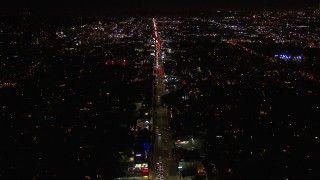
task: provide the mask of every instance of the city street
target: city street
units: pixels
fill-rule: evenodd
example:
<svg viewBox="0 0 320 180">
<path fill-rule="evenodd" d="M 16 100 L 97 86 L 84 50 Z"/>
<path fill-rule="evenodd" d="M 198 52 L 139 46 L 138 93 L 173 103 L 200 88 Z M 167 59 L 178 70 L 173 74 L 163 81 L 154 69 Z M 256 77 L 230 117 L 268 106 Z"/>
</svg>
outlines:
<svg viewBox="0 0 320 180">
<path fill-rule="evenodd" d="M 169 126 L 168 108 L 162 104 L 161 99 L 167 93 L 165 90 L 165 85 L 162 79 L 163 74 L 162 63 L 159 55 L 160 53 L 160 41 L 158 35 L 155 19 L 153 19 L 155 29 L 155 33 L 157 41 L 158 46 L 155 47 L 156 52 L 155 60 L 156 64 L 155 66 L 156 78 L 154 83 L 153 108 L 153 143 L 153 151 L 151 155 L 150 170 L 150 179 L 161 179 L 170 180 L 177 179 L 177 165 L 172 156 L 173 142 L 171 138 L 171 134 Z M 156 165 L 160 163 L 160 167 Z"/>
<path fill-rule="evenodd" d="M 161 97 L 166 94 L 164 85 L 161 81 L 160 83 L 156 84 L 156 90 L 155 97 L 156 101 L 155 106 L 154 127 L 154 150 L 152 156 L 152 160 L 151 164 L 155 165 L 158 162 L 162 162 L 163 166 L 163 173 L 164 179 L 177 179 L 177 166 L 172 156 L 171 151 L 173 147 L 173 142 L 171 138 L 171 133 L 169 128 L 168 115 L 168 108 L 162 105 L 161 101 Z M 150 170 L 152 177 L 157 177 L 159 173 L 155 168 Z M 153 178 L 151 179 L 157 179 Z"/>
</svg>

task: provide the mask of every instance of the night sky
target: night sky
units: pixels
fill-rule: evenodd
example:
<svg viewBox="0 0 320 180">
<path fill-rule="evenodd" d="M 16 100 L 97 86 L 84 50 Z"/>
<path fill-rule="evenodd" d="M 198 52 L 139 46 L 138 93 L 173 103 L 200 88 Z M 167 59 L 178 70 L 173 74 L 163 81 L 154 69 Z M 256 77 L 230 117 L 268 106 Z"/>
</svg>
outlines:
<svg viewBox="0 0 320 180">
<path fill-rule="evenodd" d="M 1 11 L 11 11 L 13 12 L 23 10 L 27 10 L 41 12 L 51 12 L 55 13 L 64 12 L 103 12 L 134 13 L 149 13 L 186 12 L 197 12 L 221 9 L 265 10 L 297 9 L 304 9 L 311 6 L 316 6 L 319 4 L 320 0 L 157 0 L 96 0 L 52 0 L 34 1 L 11 0 L 1 6 Z"/>
</svg>

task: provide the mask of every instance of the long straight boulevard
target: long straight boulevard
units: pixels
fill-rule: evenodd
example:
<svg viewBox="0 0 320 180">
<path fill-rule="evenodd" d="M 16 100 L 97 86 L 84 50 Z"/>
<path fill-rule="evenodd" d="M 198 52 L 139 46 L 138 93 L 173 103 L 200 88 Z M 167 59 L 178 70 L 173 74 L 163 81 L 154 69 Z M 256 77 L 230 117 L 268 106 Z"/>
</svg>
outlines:
<svg viewBox="0 0 320 180">
<path fill-rule="evenodd" d="M 152 130 L 153 134 L 153 138 L 152 142 L 153 150 L 150 157 L 150 179 L 161 180 L 159 179 L 171 180 L 178 179 L 177 174 L 177 165 L 174 159 L 172 151 L 173 146 L 173 142 L 169 126 L 168 109 L 161 101 L 161 98 L 167 93 L 165 90 L 165 85 L 163 82 L 163 77 L 164 73 L 161 58 L 161 44 L 156 23 L 156 19 L 153 18 L 153 22 L 155 35 L 155 59 L 154 72 L 155 78 L 153 86 L 154 90 L 153 91 L 153 126 Z"/>
</svg>

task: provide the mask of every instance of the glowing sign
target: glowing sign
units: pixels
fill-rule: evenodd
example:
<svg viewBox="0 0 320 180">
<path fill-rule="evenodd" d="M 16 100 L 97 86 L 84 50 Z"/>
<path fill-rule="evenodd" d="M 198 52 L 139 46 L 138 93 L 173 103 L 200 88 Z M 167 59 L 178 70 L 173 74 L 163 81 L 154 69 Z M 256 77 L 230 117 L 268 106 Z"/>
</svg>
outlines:
<svg viewBox="0 0 320 180">
<path fill-rule="evenodd" d="M 287 54 L 276 54 L 273 56 L 282 60 L 286 60 L 287 62 L 287 60 L 300 61 L 303 59 L 303 55 L 291 56 L 293 55 Z"/>
</svg>

